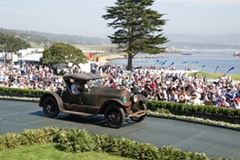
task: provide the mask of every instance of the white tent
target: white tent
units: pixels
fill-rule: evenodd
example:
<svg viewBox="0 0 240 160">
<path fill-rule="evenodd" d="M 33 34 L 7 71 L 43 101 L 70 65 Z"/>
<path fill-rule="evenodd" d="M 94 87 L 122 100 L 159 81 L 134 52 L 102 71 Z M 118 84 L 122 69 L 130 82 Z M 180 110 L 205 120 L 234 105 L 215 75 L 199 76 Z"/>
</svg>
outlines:
<svg viewBox="0 0 240 160">
<path fill-rule="evenodd" d="M 89 61 L 87 62 L 89 63 L 82 63 L 78 64 L 82 71 L 87 73 L 91 72 L 91 65 L 95 65 L 99 66 L 99 62 Z"/>
<path fill-rule="evenodd" d="M 37 53 L 39 54 L 30 54 L 23 57 L 18 60 L 21 60 L 27 62 L 27 61 L 38 62 L 40 61 L 40 58 L 44 55 L 41 53 Z"/>
</svg>

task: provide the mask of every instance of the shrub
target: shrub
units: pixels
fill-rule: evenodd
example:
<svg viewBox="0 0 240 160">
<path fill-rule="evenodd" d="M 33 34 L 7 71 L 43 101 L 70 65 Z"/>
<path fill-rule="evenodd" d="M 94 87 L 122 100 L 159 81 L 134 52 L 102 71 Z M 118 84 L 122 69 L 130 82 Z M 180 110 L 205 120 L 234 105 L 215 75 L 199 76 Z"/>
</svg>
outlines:
<svg viewBox="0 0 240 160">
<path fill-rule="evenodd" d="M 138 143 L 132 140 L 125 138 L 114 138 L 111 136 L 105 134 L 103 135 L 98 135 L 88 134 L 85 130 L 73 129 L 66 130 L 53 127 L 46 127 L 46 128 L 34 130 L 27 130 L 21 134 L 17 134 L 13 133 L 0 136 L 0 150 L 4 150 L 18 147 L 36 143 L 43 143 L 54 142 L 58 145 L 56 147 L 61 150 L 71 152 L 84 152 L 91 151 L 104 152 L 115 155 L 120 156 L 127 157 L 133 159 L 146 160 L 171 159 L 178 160 L 182 159 L 191 160 L 205 160 L 209 159 L 205 154 L 194 152 L 184 152 L 179 149 L 176 149 L 172 147 L 167 147 L 159 148 L 155 146 L 148 143 Z"/>
<path fill-rule="evenodd" d="M 162 108 L 157 108 L 157 112 L 159 113 L 170 114 L 171 113 L 168 109 Z"/>
<path fill-rule="evenodd" d="M 159 104 L 161 104 L 161 107 L 166 109 L 167 107 L 167 102 L 163 102 L 163 101 Z"/>
<path fill-rule="evenodd" d="M 197 111 L 197 112 L 202 113 L 204 113 L 205 109 L 205 106 L 202 106 L 198 105 L 197 107 L 196 105 Z"/>
<path fill-rule="evenodd" d="M 145 101 L 144 103 L 146 104 L 147 108 L 153 111 L 156 111 L 157 110 L 156 107 L 155 107 L 152 105 L 153 101 Z"/>
<path fill-rule="evenodd" d="M 1 95 L 5 95 L 9 93 L 12 94 L 10 93 L 16 94 L 20 94 L 21 97 L 22 95 L 29 96 L 34 96 L 39 97 L 43 94 L 47 92 L 48 92 L 50 91 L 40 90 L 34 90 L 28 89 L 14 88 L 4 87 L 0 87 Z"/>
<path fill-rule="evenodd" d="M 175 110 L 176 106 L 175 108 L 175 103 L 169 102 L 168 104 L 167 102 L 166 108 L 170 110 Z"/>
<path fill-rule="evenodd" d="M 236 117 L 240 117 L 240 109 L 233 109 L 233 111 L 232 111 L 234 116 Z"/>
<path fill-rule="evenodd" d="M 234 112 L 231 111 L 234 109 L 227 108 L 223 108 L 221 111 L 222 114 L 226 116 L 234 116 Z"/>
<path fill-rule="evenodd" d="M 74 129 L 70 129 L 67 131 L 63 130 L 57 134 L 58 143 L 58 147 L 62 150 L 69 152 L 82 152 L 91 151 L 95 150 L 95 147 L 96 145 L 92 135 L 87 133 L 85 130 Z"/>
<path fill-rule="evenodd" d="M 218 115 L 219 113 L 219 108 L 217 107 L 213 107 L 212 110 L 212 114 Z"/>
<path fill-rule="evenodd" d="M 206 106 L 205 109 L 204 113 L 205 112 L 206 113 L 210 113 L 211 114 L 214 107 L 212 106 Z"/>
<path fill-rule="evenodd" d="M 186 110 L 184 105 L 180 103 L 177 103 L 175 104 L 176 110 L 182 111 L 185 111 Z"/>
</svg>

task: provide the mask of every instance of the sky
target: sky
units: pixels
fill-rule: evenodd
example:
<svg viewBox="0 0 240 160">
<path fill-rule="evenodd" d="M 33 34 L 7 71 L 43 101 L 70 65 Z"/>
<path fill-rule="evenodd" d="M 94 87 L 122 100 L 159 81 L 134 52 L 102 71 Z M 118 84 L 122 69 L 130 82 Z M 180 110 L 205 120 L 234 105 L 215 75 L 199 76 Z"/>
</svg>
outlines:
<svg viewBox="0 0 240 160">
<path fill-rule="evenodd" d="M 113 6 L 116 0 L 36 0 L 0 0 L 0 28 L 23 30 L 28 30 L 51 33 L 75 35 L 87 37 L 106 37 L 114 32 L 113 28 L 107 27 L 107 21 L 102 18 L 102 15 L 106 14 L 105 6 Z M 158 13 L 165 14 L 162 18 L 167 20 L 166 26 L 163 26 L 164 34 L 185 34 L 208 35 L 220 35 L 240 33 L 240 0 L 155 0 L 152 9 L 156 10 Z"/>
</svg>

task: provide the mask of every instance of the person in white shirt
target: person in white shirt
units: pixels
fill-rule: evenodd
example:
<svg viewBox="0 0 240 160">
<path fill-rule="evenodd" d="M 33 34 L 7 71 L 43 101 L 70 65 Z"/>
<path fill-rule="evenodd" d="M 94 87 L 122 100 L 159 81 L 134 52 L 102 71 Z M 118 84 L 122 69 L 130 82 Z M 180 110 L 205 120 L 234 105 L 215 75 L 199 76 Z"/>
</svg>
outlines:
<svg viewBox="0 0 240 160">
<path fill-rule="evenodd" d="M 195 85 L 195 95 L 196 93 L 199 99 L 201 98 L 202 91 L 202 88 L 198 85 Z"/>
<path fill-rule="evenodd" d="M 240 109 L 240 100 L 236 99 L 232 102 L 231 107 L 235 109 Z"/>
<path fill-rule="evenodd" d="M 189 103 L 192 105 L 201 105 L 202 103 L 198 97 L 196 93 L 193 93 L 192 98 Z"/>
</svg>

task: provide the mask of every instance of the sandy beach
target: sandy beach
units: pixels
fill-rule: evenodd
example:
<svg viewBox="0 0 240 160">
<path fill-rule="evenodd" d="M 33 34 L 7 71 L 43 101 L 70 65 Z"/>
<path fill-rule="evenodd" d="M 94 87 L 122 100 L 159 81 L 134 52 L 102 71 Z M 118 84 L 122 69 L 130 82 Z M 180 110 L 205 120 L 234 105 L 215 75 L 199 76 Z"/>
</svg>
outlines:
<svg viewBox="0 0 240 160">
<path fill-rule="evenodd" d="M 127 58 L 125 56 L 121 54 L 122 55 L 116 54 L 112 54 L 110 55 L 99 57 L 99 63 L 100 65 L 111 64 L 111 62 L 110 61 L 114 59 L 120 59 Z"/>
<path fill-rule="evenodd" d="M 126 59 L 126 65 L 127 63 L 127 54 L 109 54 L 111 55 L 107 55 L 105 56 L 99 57 L 99 61 L 100 65 L 111 64 L 111 60 L 118 59 Z M 144 56 L 137 56 L 133 58 L 144 58 L 142 59 L 149 58 L 163 58 L 163 57 L 162 55 L 158 56 L 151 56 L 148 55 Z"/>
</svg>

